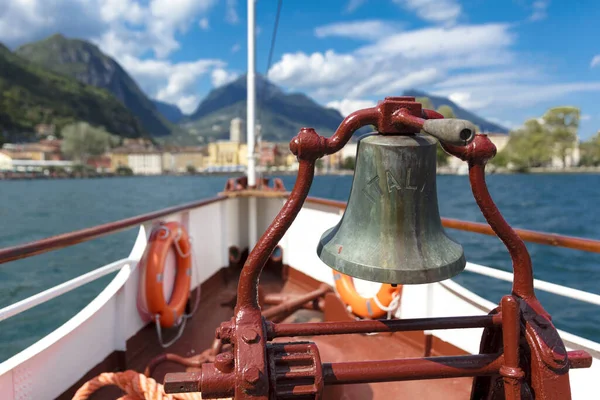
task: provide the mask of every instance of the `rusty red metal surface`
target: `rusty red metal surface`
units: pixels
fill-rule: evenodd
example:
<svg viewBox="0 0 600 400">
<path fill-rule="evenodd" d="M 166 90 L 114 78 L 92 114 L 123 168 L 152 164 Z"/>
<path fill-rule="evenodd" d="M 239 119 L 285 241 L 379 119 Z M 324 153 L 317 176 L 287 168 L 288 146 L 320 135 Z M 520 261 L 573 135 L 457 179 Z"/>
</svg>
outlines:
<svg viewBox="0 0 600 400">
<path fill-rule="evenodd" d="M 511 296 L 504 296 L 501 301 L 501 307 L 503 315 L 502 329 L 504 348 L 504 362 L 499 371 L 504 380 L 504 387 L 506 400 L 517 400 L 521 399 L 521 381 L 525 374 L 520 367 L 519 356 L 519 342 L 521 329 L 520 320 L 520 312 L 517 300 Z"/>
<path fill-rule="evenodd" d="M 367 320 L 344 322 L 296 323 L 280 324 L 267 323 L 267 334 L 269 339 L 280 337 L 303 336 L 309 336 L 362 333 L 391 332 L 412 331 L 419 330 L 458 329 L 492 327 L 502 324 L 502 319 L 501 314 L 492 315 L 436 318 L 411 319 L 395 320 Z"/>
<path fill-rule="evenodd" d="M 484 354 L 465 356 L 435 357 L 392 360 L 334 363 L 323 364 L 324 379 L 326 384 L 348 384 L 423 379 L 432 379 L 481 375 L 491 375 L 498 372 L 503 363 L 503 356 L 500 352 L 496 354 Z"/>
<path fill-rule="evenodd" d="M 280 318 L 284 317 L 297 310 L 304 307 L 305 304 L 321 297 L 332 290 L 330 286 L 323 284 L 319 289 L 293 299 L 290 299 L 264 311 L 262 314 L 264 318 L 268 319 L 276 317 Z"/>
<path fill-rule="evenodd" d="M 536 302 L 533 284 L 533 278 L 531 258 L 523 241 L 514 231 L 502 216 L 490 195 L 485 180 L 485 164 L 496 155 L 496 148 L 486 135 L 477 134 L 475 139 L 470 145 L 461 147 L 449 145 L 442 143 L 442 147 L 450 154 L 468 162 L 469 168 L 469 177 L 472 189 L 473 195 L 487 222 L 507 248 L 512 259 L 514 276 L 513 293 L 524 299 L 529 299 Z"/>
<path fill-rule="evenodd" d="M 248 180 L 246 176 L 236 178 L 232 178 L 227 181 L 223 192 L 234 192 L 241 191 L 249 189 L 255 189 L 263 191 L 270 191 L 285 192 L 286 190 L 282 180 L 278 178 L 273 179 L 273 186 L 270 185 L 270 178 L 261 178 L 257 180 L 257 184 L 254 188 L 248 186 Z"/>
<path fill-rule="evenodd" d="M 584 352 L 568 353 L 548 315 L 535 296 L 531 259 L 523 241 L 504 219 L 491 198 L 485 182 L 485 163 L 496 154 L 496 148 L 485 135 L 477 135 L 468 146 L 441 144 L 448 153 L 468 162 L 470 183 L 476 201 L 491 228 L 506 246 L 513 261 L 514 278 L 512 294 L 503 298 L 500 305 L 487 316 L 440 318 L 392 321 L 361 321 L 325 323 L 279 324 L 266 321 L 260 310 L 258 286 L 261 271 L 274 249 L 294 220 L 307 197 L 314 175 L 315 162 L 320 157 L 338 151 L 347 143 L 354 131 L 365 125 L 375 125 L 381 134 L 412 134 L 421 130 L 427 118 L 441 118 L 434 111 L 422 110 L 421 105 L 409 97 L 387 98 L 375 107 L 349 114 L 331 138 L 320 137 L 313 129 L 303 128 L 290 144 L 290 149 L 298 158 L 300 164 L 296 183 L 284 206 L 247 258 L 240 277 L 234 318 L 220 325 L 215 336 L 224 343 L 230 343 L 233 348 L 224 361 L 203 364 L 201 375 L 169 375 L 165 382 L 165 390 L 170 393 L 201 389 L 204 398 L 235 394 L 237 400 L 285 398 L 319 398 L 325 385 L 474 376 L 472 399 L 516 399 L 533 397 L 540 399 L 570 399 L 568 369 L 577 366 L 585 367 L 591 357 Z M 273 339 L 281 336 L 345 334 L 363 332 L 389 332 L 406 330 L 455 329 L 484 327 L 480 355 L 336 363 L 321 364 L 318 348 L 314 343 L 267 343 Z M 295 307 L 303 306 L 310 297 L 298 298 Z M 287 306 L 276 306 L 277 313 L 284 312 Z M 322 288 L 311 295 L 327 293 Z"/>
</svg>

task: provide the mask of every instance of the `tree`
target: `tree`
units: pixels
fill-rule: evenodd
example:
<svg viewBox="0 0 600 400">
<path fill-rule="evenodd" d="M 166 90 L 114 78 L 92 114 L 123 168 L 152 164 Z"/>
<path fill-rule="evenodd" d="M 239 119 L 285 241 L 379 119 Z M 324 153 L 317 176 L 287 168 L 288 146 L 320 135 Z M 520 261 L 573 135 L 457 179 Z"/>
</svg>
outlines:
<svg viewBox="0 0 600 400">
<path fill-rule="evenodd" d="M 118 138 L 114 137 L 102 129 L 93 127 L 85 122 L 78 122 L 65 126 L 62 130 L 62 134 L 63 140 L 61 148 L 62 152 L 71 158 L 84 164 L 90 156 L 97 156 L 102 154 L 108 150 L 112 146 L 118 145 Z"/>
<path fill-rule="evenodd" d="M 197 173 L 196 168 L 192 165 L 188 165 L 186 169 L 187 169 L 187 173 L 193 175 Z"/>
<path fill-rule="evenodd" d="M 126 166 L 119 166 L 115 171 L 116 175 L 121 176 L 132 176 L 133 174 L 133 170 L 130 168 Z"/>
<path fill-rule="evenodd" d="M 581 153 L 581 165 L 590 166 L 600 166 L 600 130 L 596 135 L 589 139 L 588 141 L 581 143 L 580 149 Z"/>
<path fill-rule="evenodd" d="M 489 160 L 489 163 L 497 167 L 501 167 L 503 168 L 507 167 L 510 161 L 510 156 L 509 152 L 504 149 L 496 154 L 496 156 Z"/>
<path fill-rule="evenodd" d="M 456 118 L 456 117 L 452 108 L 453 107 L 451 107 L 447 105 L 441 105 L 436 111 L 444 116 L 444 118 Z"/>
<path fill-rule="evenodd" d="M 506 149 L 509 155 L 510 162 L 519 170 L 523 171 L 533 167 L 539 167 L 545 165 L 551 161 L 554 149 L 554 144 L 552 139 L 545 129 L 543 123 L 536 119 L 530 119 L 520 128 L 511 132 L 509 142 Z"/>
<path fill-rule="evenodd" d="M 343 161 L 341 168 L 347 170 L 354 170 L 355 168 L 355 157 L 346 157 Z"/>
<path fill-rule="evenodd" d="M 566 157 L 573 148 L 576 142 L 580 118 L 580 110 L 575 107 L 564 106 L 549 109 L 542 118 L 543 120 L 544 128 L 552 138 L 555 145 L 554 153 L 563 161 L 563 167 L 566 167 Z"/>
<path fill-rule="evenodd" d="M 415 99 L 415 101 L 422 104 L 422 108 L 426 109 L 430 109 L 433 110 L 434 108 L 434 106 L 431 100 L 427 97 L 419 97 Z"/>
</svg>

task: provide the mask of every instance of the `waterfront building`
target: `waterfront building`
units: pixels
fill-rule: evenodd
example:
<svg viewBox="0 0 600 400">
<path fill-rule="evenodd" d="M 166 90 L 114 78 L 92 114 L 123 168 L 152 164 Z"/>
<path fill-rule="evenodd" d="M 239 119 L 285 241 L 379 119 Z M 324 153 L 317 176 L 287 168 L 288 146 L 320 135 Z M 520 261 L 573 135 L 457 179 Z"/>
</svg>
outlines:
<svg viewBox="0 0 600 400">
<path fill-rule="evenodd" d="M 468 170 L 468 166 L 467 163 L 455 157 L 449 156 L 447 157 L 448 162 L 445 168 L 455 173 L 466 174 Z M 502 151 L 507 145 L 509 141 L 510 135 L 506 133 L 485 133 L 488 137 L 496 147 L 498 153 Z"/>
<path fill-rule="evenodd" d="M 343 162 L 348 158 L 355 158 L 357 154 L 358 144 L 359 143 L 347 143 L 342 149 L 339 153 L 340 153 L 341 161 Z"/>
<path fill-rule="evenodd" d="M 241 118 L 237 117 L 231 120 L 230 125 L 230 142 L 245 143 L 246 141 L 246 126 L 244 121 Z"/>
<path fill-rule="evenodd" d="M 129 167 L 135 175 L 155 175 L 162 174 L 163 168 L 162 154 L 157 148 L 137 145 L 133 145 L 131 146 L 125 146 L 118 148 L 112 150 L 110 154 L 111 160 L 111 169 L 114 171 L 120 167 Z"/>
<path fill-rule="evenodd" d="M 218 141 L 209 144 L 207 148 L 208 155 L 207 166 L 247 166 L 247 155 L 248 153 L 247 144 L 238 142 L 228 141 Z"/>
<path fill-rule="evenodd" d="M 61 145 L 61 140 L 43 140 L 35 143 L 25 143 L 21 144 L 5 143 L 0 151 L 8 156 L 12 159 L 29 160 L 41 161 L 50 160 L 56 160 L 54 161 L 62 160 Z"/>
<path fill-rule="evenodd" d="M 12 158 L 6 154 L 2 152 L 0 152 L 0 171 L 11 171 L 12 169 Z"/>
<path fill-rule="evenodd" d="M 208 151 L 206 147 L 194 146 L 196 147 L 186 147 L 169 149 L 162 154 L 163 171 L 166 172 L 168 171 L 176 173 L 185 173 L 191 168 L 197 171 L 201 171 L 207 168 L 208 156 Z"/>
<path fill-rule="evenodd" d="M 23 159 L 11 156 L 11 154 L 3 150 L 0 153 L 0 172 L 37 172 L 41 173 L 49 171 L 53 167 L 62 168 L 69 171 L 75 164 L 71 161 L 57 160 Z"/>
<path fill-rule="evenodd" d="M 88 158 L 86 161 L 86 165 L 91 167 L 95 169 L 97 173 L 102 173 L 109 172 L 112 170 L 111 166 L 112 160 L 110 156 L 105 154 L 106 155 L 102 155 Z"/>
</svg>

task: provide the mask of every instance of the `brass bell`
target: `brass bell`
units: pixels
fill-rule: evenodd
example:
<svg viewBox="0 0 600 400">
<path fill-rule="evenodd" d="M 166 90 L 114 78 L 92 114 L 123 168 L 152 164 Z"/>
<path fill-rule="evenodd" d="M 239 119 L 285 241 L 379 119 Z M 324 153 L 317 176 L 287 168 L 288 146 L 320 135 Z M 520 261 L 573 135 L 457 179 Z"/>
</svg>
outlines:
<svg viewBox="0 0 600 400">
<path fill-rule="evenodd" d="M 435 282 L 453 277 L 464 269 L 466 263 L 462 246 L 447 236 L 442 226 L 438 208 L 436 185 L 436 138 L 421 133 L 410 135 L 385 135 L 373 134 L 363 137 L 358 144 L 354 178 L 350 196 L 344 215 L 338 224 L 324 233 L 320 240 L 317 250 L 320 259 L 331 268 L 348 275 L 365 280 L 393 284 L 421 284 Z"/>
</svg>

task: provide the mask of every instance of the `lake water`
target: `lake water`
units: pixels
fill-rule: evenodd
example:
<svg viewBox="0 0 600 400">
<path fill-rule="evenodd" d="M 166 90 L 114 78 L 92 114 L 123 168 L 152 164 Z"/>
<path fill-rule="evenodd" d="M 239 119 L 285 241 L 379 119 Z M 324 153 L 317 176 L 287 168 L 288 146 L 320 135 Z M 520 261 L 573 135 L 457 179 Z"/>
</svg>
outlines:
<svg viewBox="0 0 600 400">
<path fill-rule="evenodd" d="M 112 221 L 211 196 L 222 190 L 227 178 L 191 176 L 178 177 L 163 176 L 81 180 L 27 181 L 0 181 L 0 248 L 23 243 Z M 597 208 L 600 197 L 600 175 L 493 175 L 488 177 L 490 192 L 508 222 L 516 227 L 596 239 L 600 239 L 600 213 Z M 82 244 L 0 266 L 0 308 L 128 255 L 137 233 L 136 228 Z M 0 362 L 30 345 L 68 320 L 95 297 L 112 278 L 113 274 L 0 323 Z M 600 294 L 600 255 L 528 243 L 534 264 L 534 273 L 536 278 Z M 538 292 L 543 305 L 552 315 L 557 327 L 600 342 L 600 310 L 594 306 Z M 473 199 L 467 176 L 439 176 L 437 181 L 440 212 L 442 216 L 478 222 L 485 222 Z M 467 260 L 510 271 L 511 265 L 508 254 L 498 238 L 449 230 L 449 234 L 464 245 Z M 496 303 L 510 290 L 510 284 L 464 272 L 454 280 L 485 298 Z M 346 201 L 352 182 L 352 176 L 317 176 L 309 195 Z M 292 188 L 295 177 L 282 177 L 287 189 Z"/>
</svg>

